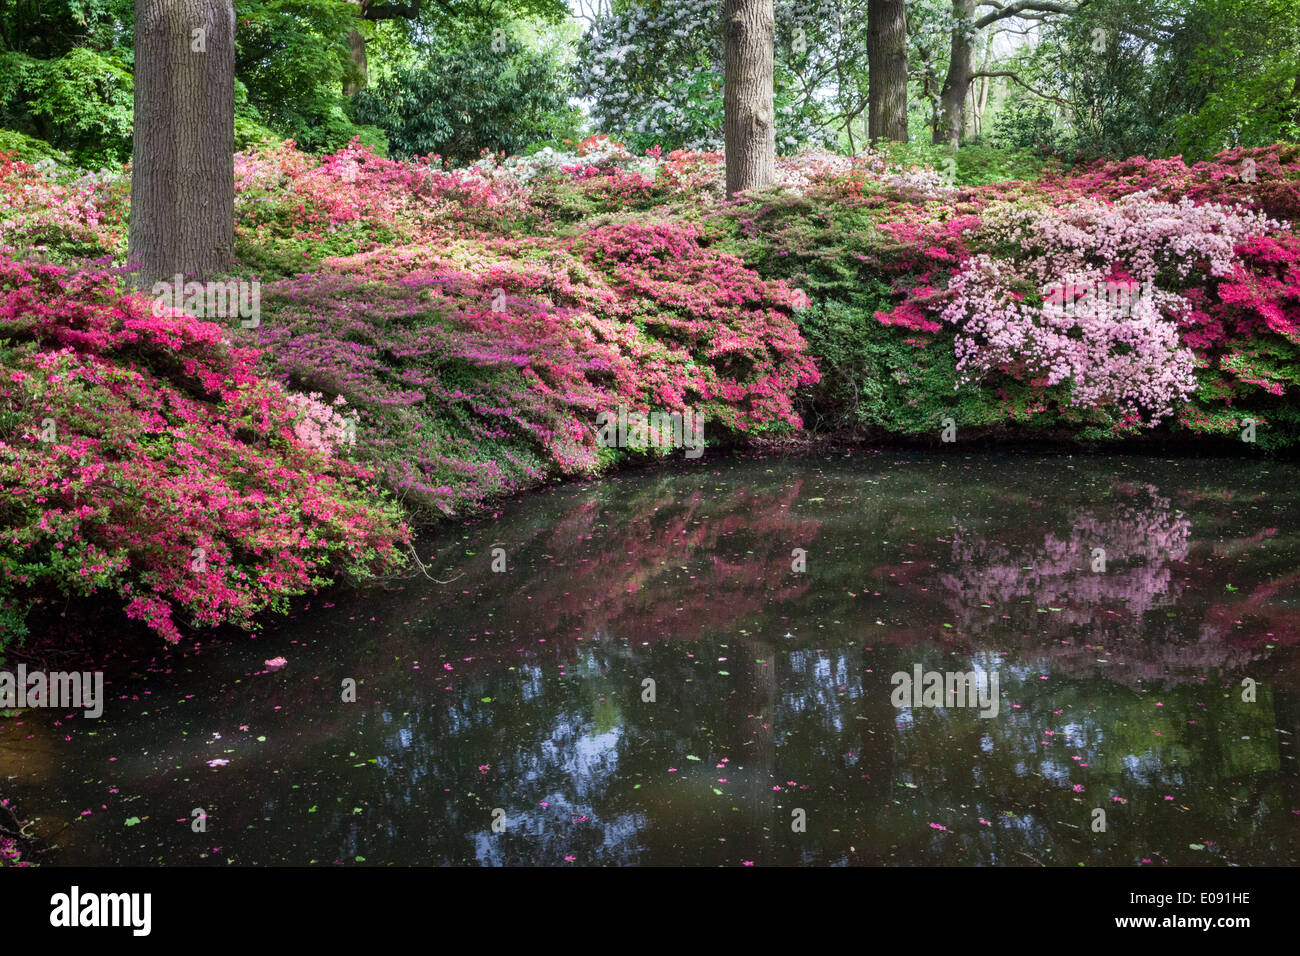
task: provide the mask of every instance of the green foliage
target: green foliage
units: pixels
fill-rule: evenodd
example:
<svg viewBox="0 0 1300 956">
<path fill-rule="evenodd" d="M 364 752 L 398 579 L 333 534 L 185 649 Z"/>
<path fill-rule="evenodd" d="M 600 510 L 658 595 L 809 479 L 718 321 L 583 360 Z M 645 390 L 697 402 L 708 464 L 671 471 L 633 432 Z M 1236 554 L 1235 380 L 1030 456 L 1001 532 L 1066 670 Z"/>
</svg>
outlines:
<svg viewBox="0 0 1300 956">
<path fill-rule="evenodd" d="M 1008 380 L 998 388 L 970 387 L 954 390 L 952 384 L 957 378 L 956 361 L 949 335 L 927 346 L 917 346 L 915 332 L 882 324 L 875 317 L 874 310 L 826 300 L 800 314 L 800 330 L 818 359 L 823 378 L 813 399 L 823 418 L 822 426 L 851 433 L 867 429 L 879 429 L 898 435 L 936 434 L 943 426 L 943 419 L 950 417 L 958 428 L 1005 428 L 1012 424 L 1040 427 L 1048 422 L 1033 417 L 1031 406 L 1041 402 L 1041 396 L 1025 384 Z"/>
<path fill-rule="evenodd" d="M 721 5 L 704 0 L 665 3 L 660 0 L 631 0 L 613 5 L 582 38 L 574 71 L 576 93 L 590 102 L 597 126 L 638 152 L 651 147 L 713 149 L 722 146 L 725 52 Z M 786 154 L 805 144 L 834 145 L 843 135 L 847 144 L 853 144 L 845 129 L 866 110 L 866 3 L 862 0 L 777 0 L 775 5 L 774 70 L 774 103 L 777 149 Z"/>
<path fill-rule="evenodd" d="M 943 173 L 950 171 L 955 185 L 981 185 L 1012 180 L 1033 180 L 1038 178 L 1049 163 L 1040 152 L 1031 149 L 975 144 L 963 145 L 955 155 L 946 147 L 914 140 L 908 143 L 889 143 L 886 148 L 891 161 L 903 165 L 928 165 Z M 953 166 L 948 164 L 947 160 L 954 160 Z"/>
<path fill-rule="evenodd" d="M 415 66 L 400 66 L 355 97 L 358 118 L 384 130 L 394 156 L 436 155 L 461 163 L 476 160 L 484 150 L 518 154 L 536 142 L 578 136 L 582 115 L 569 105 L 563 72 L 555 59 L 497 33 L 496 39 L 469 39 L 447 47 L 428 50 Z"/>
<path fill-rule="evenodd" d="M 125 65 L 116 57 L 79 46 L 56 58 L 44 60 L 13 52 L 0 55 L 0 114 L 5 126 L 49 142 L 54 147 L 68 152 L 77 164 L 96 167 L 121 164 L 130 158 L 133 111 L 133 77 Z"/>
<path fill-rule="evenodd" d="M 1025 83 L 1051 95 L 1060 109 L 1049 110 L 1044 99 L 1015 86 L 1009 103 L 994 120 L 994 140 L 1001 145 L 1043 146 L 1086 158 L 1182 155 L 1190 160 L 1205 158 L 1226 148 L 1263 146 L 1300 137 L 1300 6 L 1292 0 L 1095 0 L 1068 17 L 1048 21 L 1040 43 L 1023 49 L 1007 64 Z"/>
<path fill-rule="evenodd" d="M 1233 146 L 1266 146 L 1278 141 L 1300 142 L 1300 5 L 1291 0 L 1204 0 L 1196 6 L 1205 31 L 1186 67 L 1188 79 L 1204 92 L 1197 109 L 1172 119 L 1171 124 L 1176 150 L 1189 158 L 1199 158 Z"/>
<path fill-rule="evenodd" d="M 5 50 L 26 54 L 38 59 L 55 59 L 78 47 L 84 47 L 101 53 L 124 50 L 126 55 L 118 58 L 130 66 L 131 27 L 134 0 L 8 0 L 0 3 L 0 40 Z"/>
<path fill-rule="evenodd" d="M 236 74 L 246 90 L 248 104 L 263 124 L 284 138 L 293 139 L 303 150 L 316 153 L 337 150 L 361 132 L 351 118 L 351 106 L 343 95 L 343 81 L 358 79 L 346 40 L 354 29 L 369 30 L 357 17 L 358 7 L 335 0 L 251 0 L 240 5 L 236 45 Z M 368 130 L 362 138 L 374 143 L 376 131 Z"/>
<path fill-rule="evenodd" d="M 245 150 L 255 146 L 266 140 L 277 141 L 281 139 L 273 131 L 256 120 L 237 112 L 234 121 L 235 151 Z"/>
<path fill-rule="evenodd" d="M 1062 151 L 1066 146 L 1064 135 L 1051 106 L 1043 101 L 1030 98 L 1019 98 L 1013 100 L 995 115 L 989 139 L 992 146 L 1008 149 L 1026 149 L 1048 154 Z"/>
<path fill-rule="evenodd" d="M 12 153 L 19 160 L 33 164 L 44 159 L 52 159 L 65 164 L 69 158 L 61 151 L 55 149 L 46 142 L 12 130 L 0 129 L 0 153 Z"/>
</svg>

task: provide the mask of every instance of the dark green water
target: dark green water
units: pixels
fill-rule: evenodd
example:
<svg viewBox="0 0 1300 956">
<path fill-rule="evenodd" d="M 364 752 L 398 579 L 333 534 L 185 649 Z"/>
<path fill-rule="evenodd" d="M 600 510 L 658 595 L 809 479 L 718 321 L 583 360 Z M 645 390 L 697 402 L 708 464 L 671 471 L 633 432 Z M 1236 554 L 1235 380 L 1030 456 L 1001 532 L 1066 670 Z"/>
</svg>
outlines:
<svg viewBox="0 0 1300 956">
<path fill-rule="evenodd" d="M 435 578 L 317 600 L 257 638 L 176 651 L 109 675 L 109 700 L 99 721 L 36 710 L 0 721 L 0 783 L 70 864 L 888 864 L 1100 865 L 1295 864 L 1300 856 L 1300 782 L 1294 752 L 1300 729 L 1300 471 L 1287 464 L 1105 457 L 932 456 L 889 452 L 818 459 L 713 460 L 551 490 L 509 503 L 495 519 L 462 526 L 422 544 Z M 971 707 L 895 707 L 890 676 L 923 671 L 985 671 L 999 675 L 998 714 L 987 718 Z M 207 811 L 207 833 L 191 831 L 193 809 Z M 792 572 L 792 549 L 806 549 L 806 572 Z M 492 548 L 505 548 L 507 571 L 494 574 Z M 357 703 L 340 699 L 347 678 L 358 682 Z M 1257 682 L 1254 701 L 1243 700 L 1243 678 Z M 262 661 L 283 655 L 288 665 L 269 672 Z M 492 831 L 495 808 L 504 810 L 504 832 Z M 1105 570 L 1094 570 L 1094 548 L 1105 549 Z"/>
</svg>

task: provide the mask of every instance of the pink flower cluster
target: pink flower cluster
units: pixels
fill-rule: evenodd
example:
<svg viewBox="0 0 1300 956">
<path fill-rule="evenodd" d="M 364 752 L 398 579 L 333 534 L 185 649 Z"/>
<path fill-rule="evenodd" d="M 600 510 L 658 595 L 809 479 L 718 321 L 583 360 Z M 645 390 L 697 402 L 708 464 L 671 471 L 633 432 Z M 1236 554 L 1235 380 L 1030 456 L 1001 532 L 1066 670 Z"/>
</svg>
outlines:
<svg viewBox="0 0 1300 956">
<path fill-rule="evenodd" d="M 289 597 L 313 591 L 339 573 L 368 577 L 400 565 L 399 547 L 409 535 L 394 506 L 375 499 L 364 470 L 345 462 L 328 462 L 295 435 L 295 405 L 256 373 L 257 352 L 229 345 L 221 326 L 183 316 L 153 316 L 150 298 L 123 292 L 109 273 L 0 261 L 0 369 L 0 418 L 15 426 L 0 437 L 0 486 L 5 489 L 0 538 L 0 619 L 20 622 L 24 606 L 53 592 L 68 594 L 116 593 L 130 618 L 140 619 L 170 642 L 181 636 L 173 617 L 180 610 L 195 624 L 252 626 L 254 615 L 265 608 L 283 609 Z"/>
<path fill-rule="evenodd" d="M 950 281 L 942 318 L 957 327 L 956 351 L 964 382 L 996 370 L 1022 370 L 1048 387 L 1068 382 L 1071 404 L 1088 409 L 1113 407 L 1128 421 L 1151 425 L 1170 415 L 1196 391 L 1195 356 L 1180 340 L 1179 321 L 1192 306 L 1180 293 L 1196 272 L 1216 277 L 1230 277 L 1238 267 L 1237 244 L 1279 227 L 1260 213 L 1183 200 L 1167 204 L 1141 192 L 1113 202 L 1084 201 L 1061 208 L 1039 208 L 1010 204 L 992 207 L 984 215 L 985 236 L 997 246 L 1017 250 L 1009 257 L 973 255 Z M 1109 286 L 1123 289 L 1122 299 L 1100 295 L 1077 296 L 1075 290 Z"/>
</svg>

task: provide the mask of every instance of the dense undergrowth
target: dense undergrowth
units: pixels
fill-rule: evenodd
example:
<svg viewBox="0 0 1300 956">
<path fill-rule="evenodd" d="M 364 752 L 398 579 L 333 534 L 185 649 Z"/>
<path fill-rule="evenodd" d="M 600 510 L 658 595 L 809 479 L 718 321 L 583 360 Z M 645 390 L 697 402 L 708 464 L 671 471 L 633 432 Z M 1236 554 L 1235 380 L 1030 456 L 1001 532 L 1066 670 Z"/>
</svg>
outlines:
<svg viewBox="0 0 1300 956">
<path fill-rule="evenodd" d="M 0 161 L 0 534 L 0 645 L 22 631 L 30 607 L 57 596 L 102 594 L 173 641 L 183 625 L 254 624 L 256 614 L 340 576 L 363 578 L 400 569 L 412 523 L 473 511 L 492 499 L 563 475 L 594 474 L 620 457 L 666 453 L 654 447 L 602 448 L 596 440 L 596 414 L 617 409 L 701 413 L 709 444 L 806 432 L 835 435 L 1067 437 L 1096 443 L 1152 435 L 1193 440 L 1252 437 L 1251 451 L 1290 449 L 1300 433 L 1300 147 L 1238 150 L 1201 164 L 1135 159 L 1068 170 L 1015 156 L 1006 162 L 1034 178 L 992 183 L 1002 161 L 982 156 L 944 170 L 812 153 L 780 160 L 778 188 L 740 201 L 723 201 L 721 156 L 701 152 L 636 157 L 601 137 L 563 154 L 491 158 L 454 170 L 433 159 L 395 163 L 357 145 L 318 160 L 282 143 L 239 154 L 236 165 L 236 279 L 260 281 L 260 322 L 248 329 L 234 317 L 191 318 L 130 289 L 124 276 L 127 176 L 71 170 L 46 157 Z"/>
</svg>

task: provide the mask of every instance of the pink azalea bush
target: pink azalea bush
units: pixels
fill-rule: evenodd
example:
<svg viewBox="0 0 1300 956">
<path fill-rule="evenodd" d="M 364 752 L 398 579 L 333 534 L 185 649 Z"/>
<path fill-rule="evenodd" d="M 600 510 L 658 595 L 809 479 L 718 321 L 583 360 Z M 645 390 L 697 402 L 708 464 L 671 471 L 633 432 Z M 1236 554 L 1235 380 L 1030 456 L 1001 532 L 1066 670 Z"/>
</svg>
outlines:
<svg viewBox="0 0 1300 956">
<path fill-rule="evenodd" d="M 55 594 L 116 594 L 129 618 L 140 619 L 168 641 L 179 640 L 178 613 L 192 624 L 253 626 L 255 614 L 267 608 L 283 610 L 289 597 L 308 593 L 340 574 L 362 579 L 394 570 L 409 534 L 395 507 L 376 498 L 364 468 L 329 458 L 297 437 L 295 404 L 257 373 L 257 352 L 231 345 L 222 327 L 177 313 L 154 316 L 151 299 L 124 293 L 111 273 L 0 260 L 0 515 L 0 626 L 20 632 L 27 606 Z"/>
<path fill-rule="evenodd" d="M 676 223 L 607 225 L 573 239 L 478 238 L 449 243 L 436 252 L 422 245 L 326 260 L 326 269 L 277 282 L 265 290 L 264 305 L 277 316 L 255 332 L 275 375 L 294 388 L 341 396 L 361 413 L 355 453 L 412 507 L 448 512 L 479 506 L 492 497 L 533 485 L 549 474 L 591 474 L 613 455 L 596 444 L 596 415 L 623 406 L 635 411 L 691 412 L 702 416 L 715 436 L 801 427 L 794 401 L 798 389 L 818 376 L 794 322 L 795 294 L 784 283 L 764 281 L 736 258 L 707 249 L 698 228 Z"/>
<path fill-rule="evenodd" d="M 1280 227 L 1262 214 L 1183 199 L 1176 203 L 1157 202 L 1147 193 L 1134 193 L 1113 203 L 1088 201 L 1044 209 L 1002 205 L 987 210 L 983 220 L 988 242 L 1016 251 L 1006 258 L 983 254 L 970 257 L 951 281 L 942 319 L 958 327 L 955 346 L 962 383 L 996 368 L 1019 366 L 1047 386 L 1070 382 L 1070 403 L 1090 409 L 1114 406 L 1126 421 L 1152 425 L 1171 414 L 1195 392 L 1194 353 L 1180 342 L 1178 320 L 1191 306 L 1176 290 L 1191 283 L 1194 268 L 1211 277 L 1228 277 L 1238 266 L 1235 245 Z M 1076 293 L 1117 284 L 1124 289 L 1122 298 Z"/>
<path fill-rule="evenodd" d="M 60 169 L 51 159 L 32 164 L 0 154 L 0 250 L 20 251 L 28 255 L 68 254 L 84 256 L 120 255 L 125 252 L 125 224 L 128 178 L 116 171 L 85 172 Z"/>
</svg>

